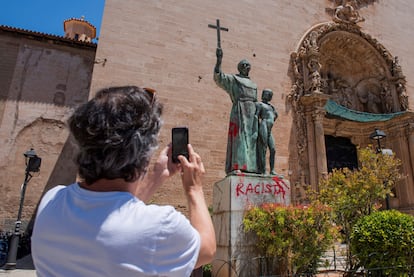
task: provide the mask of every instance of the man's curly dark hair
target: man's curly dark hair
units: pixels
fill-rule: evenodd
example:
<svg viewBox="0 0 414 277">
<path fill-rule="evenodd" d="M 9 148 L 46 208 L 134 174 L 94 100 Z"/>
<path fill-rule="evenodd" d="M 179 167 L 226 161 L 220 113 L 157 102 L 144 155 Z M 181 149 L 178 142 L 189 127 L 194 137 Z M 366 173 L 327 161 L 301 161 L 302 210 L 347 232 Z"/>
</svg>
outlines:
<svg viewBox="0 0 414 277">
<path fill-rule="evenodd" d="M 71 132 L 79 145 L 79 151 L 76 161 L 78 165 L 80 177 L 89 185 L 100 179 L 114 179 L 121 178 L 128 182 L 132 182 L 144 175 L 151 158 L 152 154 L 158 143 L 158 135 L 161 125 L 162 105 L 157 101 L 154 91 L 133 86 L 125 86 L 121 87 L 112 87 L 100 90 L 91 100 L 77 108 L 74 113 L 69 119 L 69 125 Z"/>
</svg>

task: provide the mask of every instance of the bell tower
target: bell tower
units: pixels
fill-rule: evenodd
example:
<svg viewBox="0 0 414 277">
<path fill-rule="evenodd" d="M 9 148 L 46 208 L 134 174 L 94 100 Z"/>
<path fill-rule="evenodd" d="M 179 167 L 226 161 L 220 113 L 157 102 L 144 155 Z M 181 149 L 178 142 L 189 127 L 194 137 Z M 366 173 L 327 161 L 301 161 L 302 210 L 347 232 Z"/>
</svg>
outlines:
<svg viewBox="0 0 414 277">
<path fill-rule="evenodd" d="M 65 36 L 63 37 L 79 41 L 90 42 L 96 37 L 96 29 L 94 26 L 84 19 L 84 16 L 82 16 L 81 19 L 73 18 L 68 19 L 64 21 L 64 28 Z"/>
</svg>

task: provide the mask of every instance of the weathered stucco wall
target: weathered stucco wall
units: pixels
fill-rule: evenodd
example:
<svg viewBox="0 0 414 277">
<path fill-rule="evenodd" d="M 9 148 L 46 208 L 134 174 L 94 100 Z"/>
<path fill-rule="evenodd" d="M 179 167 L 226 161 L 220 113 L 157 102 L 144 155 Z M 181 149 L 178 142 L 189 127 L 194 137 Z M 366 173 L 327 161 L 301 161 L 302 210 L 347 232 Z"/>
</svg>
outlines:
<svg viewBox="0 0 414 277">
<path fill-rule="evenodd" d="M 26 223 L 31 217 L 45 188 L 58 184 L 76 180 L 76 170 L 72 161 L 73 144 L 68 139 L 68 133 L 65 124 L 71 110 L 74 106 L 87 100 L 88 96 L 96 47 L 92 45 L 74 47 L 73 43 L 61 42 L 57 39 L 47 39 L 41 36 L 27 36 L 19 32 L 1 31 L 0 36 L 0 82 L 1 86 L 0 123 L 0 174 L 1 178 L 0 185 L 1 196 L 0 201 L 0 229 L 10 230 L 10 224 L 14 224 L 17 214 L 20 198 L 20 188 L 25 176 L 25 159 L 23 154 L 32 147 L 42 159 L 41 171 L 34 174 L 27 187 L 24 203 L 22 219 Z"/>
</svg>

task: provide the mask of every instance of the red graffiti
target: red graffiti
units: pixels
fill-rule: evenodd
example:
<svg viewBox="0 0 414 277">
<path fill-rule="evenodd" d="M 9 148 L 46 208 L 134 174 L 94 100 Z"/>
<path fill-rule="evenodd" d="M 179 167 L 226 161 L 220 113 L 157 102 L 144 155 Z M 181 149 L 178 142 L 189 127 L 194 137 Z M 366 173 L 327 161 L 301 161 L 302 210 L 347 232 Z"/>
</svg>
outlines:
<svg viewBox="0 0 414 277">
<path fill-rule="evenodd" d="M 233 163 L 232 170 L 240 170 L 240 172 L 236 175 L 239 175 L 240 177 L 241 171 L 246 171 L 247 169 L 247 165 L 245 164 L 240 167 L 239 164 L 235 163 L 234 165 Z"/>
<path fill-rule="evenodd" d="M 233 122 L 230 122 L 229 125 L 228 135 L 233 138 L 233 137 L 237 137 L 239 131 L 239 127 L 238 127 L 237 123 Z"/>
<path fill-rule="evenodd" d="M 244 195 L 254 194 L 258 195 L 262 194 L 279 195 L 281 194 L 284 199 L 285 197 L 287 188 L 288 189 L 289 189 L 285 182 L 282 180 L 278 178 L 277 179 L 273 178 L 274 183 L 270 183 L 260 182 L 255 184 L 249 183 L 250 184 L 238 183 L 236 186 L 236 196 L 238 197 Z"/>
<path fill-rule="evenodd" d="M 274 176 L 273 175 L 272 180 L 277 184 L 282 185 L 287 189 L 289 189 L 289 186 L 283 181 L 285 180 L 278 178 L 280 177 Z"/>
</svg>

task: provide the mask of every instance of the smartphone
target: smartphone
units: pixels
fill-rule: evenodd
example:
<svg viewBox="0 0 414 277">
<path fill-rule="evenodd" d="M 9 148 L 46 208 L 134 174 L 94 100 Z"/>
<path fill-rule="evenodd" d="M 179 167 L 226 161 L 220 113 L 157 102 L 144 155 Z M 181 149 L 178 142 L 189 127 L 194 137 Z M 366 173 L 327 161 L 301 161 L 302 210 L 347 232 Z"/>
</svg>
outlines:
<svg viewBox="0 0 414 277">
<path fill-rule="evenodd" d="M 175 163 L 179 163 L 177 156 L 182 155 L 189 159 L 189 155 L 187 146 L 189 142 L 189 132 L 187 127 L 174 127 L 176 128 L 172 128 L 172 161 Z"/>
</svg>

